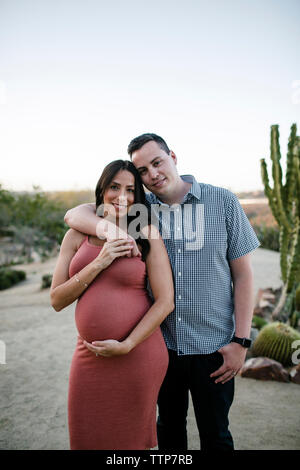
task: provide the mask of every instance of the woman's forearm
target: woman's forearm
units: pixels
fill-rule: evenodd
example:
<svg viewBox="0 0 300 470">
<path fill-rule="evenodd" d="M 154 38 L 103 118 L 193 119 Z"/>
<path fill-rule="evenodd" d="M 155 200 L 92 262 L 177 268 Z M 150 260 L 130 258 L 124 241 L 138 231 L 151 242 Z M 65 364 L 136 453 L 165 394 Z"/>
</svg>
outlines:
<svg viewBox="0 0 300 470">
<path fill-rule="evenodd" d="M 147 338 L 156 330 L 167 316 L 169 314 L 174 310 L 174 303 L 172 299 L 162 299 L 154 302 L 148 311 L 141 320 L 132 331 L 126 339 L 122 342 L 126 348 L 130 351 Z"/>
<path fill-rule="evenodd" d="M 101 264 L 94 260 L 86 266 L 79 272 L 65 282 L 52 289 L 51 294 L 51 303 L 53 307 L 56 311 L 59 311 L 71 304 L 82 295 L 82 293 L 86 290 L 88 286 L 94 279 L 102 270 Z"/>
</svg>

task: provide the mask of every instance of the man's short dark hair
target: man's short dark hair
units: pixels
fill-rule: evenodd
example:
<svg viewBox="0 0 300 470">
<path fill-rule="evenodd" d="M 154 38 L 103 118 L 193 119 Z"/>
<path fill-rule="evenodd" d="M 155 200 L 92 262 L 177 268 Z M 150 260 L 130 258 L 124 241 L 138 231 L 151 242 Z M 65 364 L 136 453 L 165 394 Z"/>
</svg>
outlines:
<svg viewBox="0 0 300 470">
<path fill-rule="evenodd" d="M 129 155 L 131 159 L 132 157 L 132 153 L 137 150 L 138 150 L 149 141 L 153 141 L 157 143 L 162 150 L 169 154 L 171 152 L 170 151 L 164 139 L 161 137 L 153 133 L 145 133 L 133 139 L 130 143 L 127 150 Z"/>
</svg>

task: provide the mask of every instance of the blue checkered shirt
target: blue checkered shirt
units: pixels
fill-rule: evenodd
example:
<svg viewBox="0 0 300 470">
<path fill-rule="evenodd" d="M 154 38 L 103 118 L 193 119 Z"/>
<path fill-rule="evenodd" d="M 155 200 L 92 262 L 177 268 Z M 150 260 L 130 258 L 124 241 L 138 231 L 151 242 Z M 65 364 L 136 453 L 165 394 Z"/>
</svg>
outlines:
<svg viewBox="0 0 300 470">
<path fill-rule="evenodd" d="M 173 272 L 175 295 L 175 310 L 166 317 L 161 327 L 167 347 L 176 351 L 179 355 L 196 354 L 210 354 L 229 343 L 234 333 L 235 326 L 234 317 L 234 304 L 232 282 L 229 261 L 243 256 L 257 248 L 260 244 L 236 196 L 227 189 L 197 182 L 192 175 L 183 175 L 182 180 L 193 183 L 182 204 L 170 206 L 163 203 L 152 193 L 147 193 L 147 198 L 166 247 Z"/>
</svg>

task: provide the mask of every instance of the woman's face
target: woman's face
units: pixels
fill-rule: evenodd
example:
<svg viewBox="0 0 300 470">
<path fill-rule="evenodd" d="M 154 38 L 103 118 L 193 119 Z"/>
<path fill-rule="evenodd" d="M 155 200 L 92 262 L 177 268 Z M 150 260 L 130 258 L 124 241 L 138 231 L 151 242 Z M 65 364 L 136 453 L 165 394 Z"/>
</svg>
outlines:
<svg viewBox="0 0 300 470">
<path fill-rule="evenodd" d="M 108 186 L 104 193 L 103 203 L 108 205 L 107 208 L 109 214 L 114 216 L 118 218 L 123 216 L 127 214 L 130 206 L 134 203 L 134 199 L 135 181 L 133 174 L 126 170 L 120 170 L 114 177 L 111 182 Z"/>
</svg>

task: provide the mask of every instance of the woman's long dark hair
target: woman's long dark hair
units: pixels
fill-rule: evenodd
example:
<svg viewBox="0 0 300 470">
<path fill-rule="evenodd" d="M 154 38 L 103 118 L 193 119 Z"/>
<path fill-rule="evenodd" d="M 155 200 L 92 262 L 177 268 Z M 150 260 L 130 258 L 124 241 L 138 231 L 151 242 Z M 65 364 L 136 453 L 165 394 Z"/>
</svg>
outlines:
<svg viewBox="0 0 300 470">
<path fill-rule="evenodd" d="M 96 211 L 104 200 L 104 194 L 116 174 L 121 170 L 125 170 L 131 173 L 134 177 L 134 204 L 143 204 L 147 213 L 147 220 L 145 221 L 149 226 L 150 222 L 150 215 L 149 213 L 142 181 L 139 173 L 131 161 L 127 160 L 115 160 L 107 165 L 104 169 L 99 179 L 95 189 L 96 205 Z M 150 250 L 150 242 L 146 239 L 141 237 L 135 238 L 136 243 L 140 244 L 142 251 L 142 259 L 145 260 Z M 127 215 L 127 228 L 129 227 L 131 222 L 136 219 L 137 216 Z"/>
</svg>

